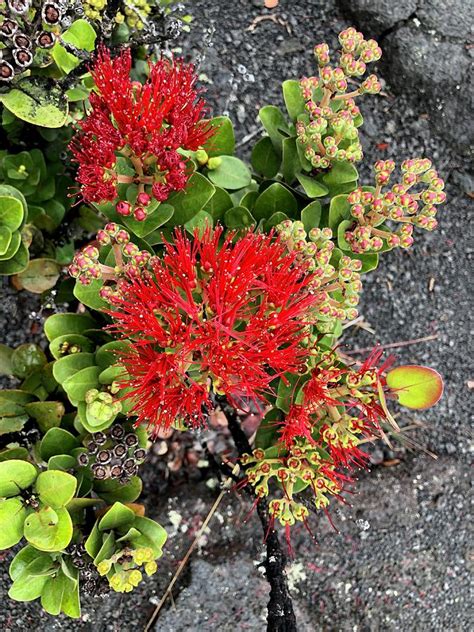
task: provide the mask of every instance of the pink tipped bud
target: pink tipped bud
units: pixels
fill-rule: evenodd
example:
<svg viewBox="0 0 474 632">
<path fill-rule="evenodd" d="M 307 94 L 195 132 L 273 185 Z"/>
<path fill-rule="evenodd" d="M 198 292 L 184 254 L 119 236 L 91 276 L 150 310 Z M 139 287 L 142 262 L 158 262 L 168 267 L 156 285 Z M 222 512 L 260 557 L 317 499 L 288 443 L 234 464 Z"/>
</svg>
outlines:
<svg viewBox="0 0 474 632">
<path fill-rule="evenodd" d="M 99 250 L 95 247 L 91 245 L 89 245 L 85 247 L 84 248 L 82 252 L 84 256 L 91 258 L 89 259 L 97 260 L 99 256 Z"/>
<path fill-rule="evenodd" d="M 116 233 L 119 229 L 119 227 L 116 223 L 112 222 L 109 223 L 108 222 L 104 228 L 105 232 L 109 234 L 112 237 L 114 237 Z"/>
<path fill-rule="evenodd" d="M 109 245 L 111 242 L 110 236 L 102 229 L 98 231 L 96 238 L 100 245 L 105 246 L 105 245 Z"/>
<path fill-rule="evenodd" d="M 125 244 L 129 242 L 130 240 L 130 236 L 128 232 L 123 229 L 122 229 L 117 232 L 117 233 L 115 237 L 117 243 L 120 244 Z"/>
<path fill-rule="evenodd" d="M 85 274 L 81 274 L 78 279 L 81 284 L 86 286 L 91 284 L 92 283 L 92 279 L 88 276 Z"/>
<path fill-rule="evenodd" d="M 138 194 L 136 199 L 137 203 L 141 206 L 148 206 L 151 200 L 151 196 L 145 192 L 142 192 Z"/>
<path fill-rule="evenodd" d="M 143 221 L 146 219 L 147 215 L 146 210 L 142 207 L 136 207 L 134 213 L 134 218 L 138 221 Z"/>
<path fill-rule="evenodd" d="M 68 272 L 70 275 L 71 276 L 75 278 L 79 277 L 79 276 L 81 272 L 80 268 L 76 265 L 75 264 L 71 264 L 68 268 Z"/>
<path fill-rule="evenodd" d="M 125 201 L 119 201 L 116 206 L 116 209 L 117 213 L 123 216 L 130 216 L 132 212 L 132 208 L 131 204 Z"/>
</svg>

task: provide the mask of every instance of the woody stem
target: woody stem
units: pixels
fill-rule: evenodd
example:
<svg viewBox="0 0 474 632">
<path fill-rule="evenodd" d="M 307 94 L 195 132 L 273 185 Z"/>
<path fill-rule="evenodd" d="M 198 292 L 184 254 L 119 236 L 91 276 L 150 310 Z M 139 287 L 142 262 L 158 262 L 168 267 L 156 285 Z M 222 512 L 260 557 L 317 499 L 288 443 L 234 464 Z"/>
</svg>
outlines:
<svg viewBox="0 0 474 632">
<path fill-rule="evenodd" d="M 267 580 L 270 586 L 270 599 L 267 605 L 267 632 L 297 632 L 296 619 L 285 573 L 286 559 L 277 533 L 270 523 L 268 503 L 265 498 L 260 498 L 257 504 L 257 511 L 263 530 L 266 546 L 266 559 L 264 564 Z M 248 440 L 240 424 L 236 411 L 227 401 L 225 397 L 218 397 L 217 400 L 228 421 L 228 426 L 235 444 L 240 456 L 244 454 L 251 454 L 252 450 Z"/>
</svg>

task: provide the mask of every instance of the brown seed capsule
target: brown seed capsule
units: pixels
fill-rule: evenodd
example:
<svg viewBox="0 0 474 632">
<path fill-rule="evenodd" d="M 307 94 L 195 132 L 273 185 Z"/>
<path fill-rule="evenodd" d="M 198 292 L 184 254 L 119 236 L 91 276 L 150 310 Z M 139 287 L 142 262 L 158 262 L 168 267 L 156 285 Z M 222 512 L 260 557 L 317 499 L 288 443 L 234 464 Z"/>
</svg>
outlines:
<svg viewBox="0 0 474 632">
<path fill-rule="evenodd" d="M 107 476 L 107 471 L 105 467 L 97 463 L 96 463 L 92 465 L 91 470 L 93 474 L 96 479 L 101 480 L 105 479 Z"/>
<path fill-rule="evenodd" d="M 53 33 L 45 31 L 39 33 L 36 39 L 36 43 L 38 47 L 42 48 L 47 49 L 51 48 L 55 43 L 55 38 Z"/>
<path fill-rule="evenodd" d="M 55 25 L 61 20 L 62 14 L 61 8 L 58 3 L 54 2 L 48 2 L 43 5 L 42 12 L 42 18 L 44 22 L 50 25 Z"/>
<path fill-rule="evenodd" d="M 119 444 L 117 445 L 116 445 L 113 451 L 115 456 L 119 458 L 123 457 L 128 452 L 128 448 L 123 444 Z"/>
<path fill-rule="evenodd" d="M 23 48 L 19 48 L 17 49 L 13 49 L 12 52 L 13 59 L 20 68 L 25 68 L 32 64 L 33 58 L 31 51 Z"/>
<path fill-rule="evenodd" d="M 146 450 L 142 448 L 138 448 L 134 451 L 133 455 L 136 460 L 141 461 L 145 458 L 146 454 Z"/>
<path fill-rule="evenodd" d="M 26 13 L 30 8 L 31 4 L 31 0 L 8 0 L 8 5 L 10 9 L 13 13 L 22 14 Z"/>
<path fill-rule="evenodd" d="M 31 40 L 26 34 L 19 32 L 14 35 L 13 39 L 13 43 L 16 48 L 24 48 L 28 49 L 31 48 L 31 44 L 32 44 Z"/>
<path fill-rule="evenodd" d="M 98 449 L 98 445 L 95 441 L 91 440 L 86 443 L 86 447 L 91 455 L 96 453 Z"/>
<path fill-rule="evenodd" d="M 133 433 L 130 433 L 125 436 L 124 440 L 126 445 L 130 447 L 135 447 L 138 443 L 138 439 L 137 435 Z"/>
<path fill-rule="evenodd" d="M 0 64 L 0 81 L 7 82 L 11 81 L 13 79 L 14 75 L 14 70 L 12 66 L 7 62 L 1 59 Z"/>
<path fill-rule="evenodd" d="M 94 434 L 94 438 L 95 442 L 99 445 L 103 445 L 105 444 L 107 440 L 107 436 L 105 433 L 101 432 L 97 432 L 95 433 Z"/>
<path fill-rule="evenodd" d="M 131 469 L 135 467 L 135 461 L 133 458 L 129 458 L 124 462 L 123 467 L 127 470 Z"/>
<path fill-rule="evenodd" d="M 112 478 L 120 478 L 123 472 L 122 467 L 121 465 L 115 465 L 111 467 L 110 473 Z"/>
<path fill-rule="evenodd" d="M 97 453 L 96 457 L 96 461 L 99 463 L 104 464 L 108 464 L 111 460 L 111 452 L 108 450 L 101 450 Z"/>
<path fill-rule="evenodd" d="M 125 435 L 125 431 L 123 427 L 117 424 L 116 424 L 111 427 L 111 428 L 109 432 L 110 436 L 115 439 L 121 439 Z"/>
<path fill-rule="evenodd" d="M 18 29 L 18 25 L 14 21 L 6 18 L 0 26 L 0 32 L 7 36 L 8 37 L 10 37 L 14 35 Z"/>
<path fill-rule="evenodd" d="M 83 467 L 87 466 L 89 462 L 89 457 L 87 453 L 82 453 L 78 455 L 77 460 L 78 464 Z"/>
</svg>

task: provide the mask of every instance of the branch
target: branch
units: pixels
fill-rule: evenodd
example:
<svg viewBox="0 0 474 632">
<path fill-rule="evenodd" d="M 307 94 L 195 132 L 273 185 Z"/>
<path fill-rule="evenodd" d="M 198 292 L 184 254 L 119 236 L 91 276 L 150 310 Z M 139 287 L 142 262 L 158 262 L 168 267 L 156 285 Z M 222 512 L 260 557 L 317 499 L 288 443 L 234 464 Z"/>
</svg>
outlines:
<svg viewBox="0 0 474 632">
<path fill-rule="evenodd" d="M 267 632 L 297 632 L 296 619 L 285 573 L 286 557 L 281 546 L 277 533 L 270 523 L 268 504 L 266 498 L 260 498 L 257 504 L 257 511 L 263 530 L 266 546 L 266 554 L 265 567 L 267 580 L 270 585 L 270 599 L 267 606 L 268 611 L 267 622 Z M 217 400 L 228 421 L 228 426 L 240 456 L 246 453 L 250 454 L 252 450 L 248 440 L 240 424 L 237 413 L 224 397 L 218 397 Z"/>
</svg>

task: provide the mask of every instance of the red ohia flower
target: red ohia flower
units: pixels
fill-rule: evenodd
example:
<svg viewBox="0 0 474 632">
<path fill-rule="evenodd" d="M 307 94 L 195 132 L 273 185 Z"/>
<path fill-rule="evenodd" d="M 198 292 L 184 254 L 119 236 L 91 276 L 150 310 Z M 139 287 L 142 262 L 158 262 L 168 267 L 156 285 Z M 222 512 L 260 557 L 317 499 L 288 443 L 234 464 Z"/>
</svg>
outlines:
<svg viewBox="0 0 474 632">
<path fill-rule="evenodd" d="M 210 393 L 225 394 L 235 406 L 243 397 L 261 401 L 270 393 L 272 380 L 286 372 L 300 370 L 307 352 L 300 343 L 304 335 L 305 316 L 318 299 L 311 289 L 312 277 L 296 264 L 295 256 L 287 251 L 285 245 L 270 235 L 249 233 L 233 242 L 231 234 L 219 244 L 223 229 L 208 229 L 200 237 L 196 232 L 193 243 L 177 230 L 173 243 L 166 244 L 163 259 L 155 259 L 152 265 L 154 278 L 131 278 L 121 289 L 121 295 L 110 314 L 115 322 L 114 329 L 131 340 L 131 352 L 121 358 L 129 376 L 127 384 L 135 401 L 133 412 L 141 423 L 168 427 L 177 419 L 196 425 L 203 422 L 212 403 Z"/>
<path fill-rule="evenodd" d="M 122 181 L 138 182 L 140 195 L 148 186 L 156 199 L 162 202 L 172 191 L 183 189 L 187 181 L 186 160 L 177 149 L 196 150 L 214 133 L 208 122 L 202 120 L 205 106 L 195 85 L 197 79 L 193 65 L 184 63 L 181 59 L 171 60 L 163 59 L 149 65 L 149 75 L 145 83 L 131 82 L 130 73 L 132 60 L 130 49 L 123 50 L 120 55 L 112 59 L 108 50 L 102 46 L 99 51 L 91 71 L 97 90 L 90 95 L 91 110 L 86 118 L 79 123 L 79 130 L 71 142 L 70 148 L 79 167 L 77 176 L 83 199 L 87 202 L 113 201 L 117 196 L 117 184 Z M 134 178 L 121 176 L 116 169 L 117 158 L 121 154 L 137 172 Z"/>
</svg>

